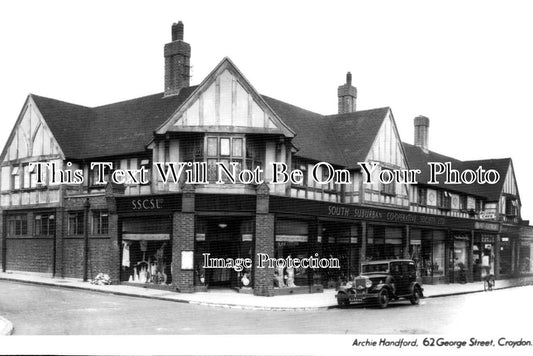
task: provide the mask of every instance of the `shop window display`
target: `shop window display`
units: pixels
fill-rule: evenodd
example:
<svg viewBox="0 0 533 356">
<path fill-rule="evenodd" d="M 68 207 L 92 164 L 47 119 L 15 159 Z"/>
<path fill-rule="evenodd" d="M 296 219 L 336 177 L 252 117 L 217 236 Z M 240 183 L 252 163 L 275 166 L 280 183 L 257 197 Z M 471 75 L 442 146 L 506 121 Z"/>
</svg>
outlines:
<svg viewBox="0 0 533 356">
<path fill-rule="evenodd" d="M 489 274 L 494 275 L 495 273 L 494 264 L 495 266 L 495 241 L 496 237 L 492 235 L 484 234 L 475 237 L 472 254 L 473 260 L 473 272 L 474 280 L 480 281 Z"/>
<path fill-rule="evenodd" d="M 499 271 L 501 275 L 509 275 L 513 272 L 512 265 L 512 246 L 511 241 L 509 237 L 502 237 L 500 247 L 500 271 Z"/>
<path fill-rule="evenodd" d="M 529 273 L 533 272 L 533 267 L 531 259 L 531 255 L 533 251 L 533 245 L 528 241 L 521 241 L 520 249 L 519 254 L 519 264 L 520 272 L 523 273 Z"/>
<path fill-rule="evenodd" d="M 292 220 L 277 220 L 276 227 L 275 258 L 298 258 L 303 259 L 309 257 L 308 230 L 308 226 L 307 222 L 296 221 Z M 310 284 L 309 275 L 309 270 L 303 267 L 295 268 L 278 265 L 274 273 L 273 280 L 275 288 L 292 288 L 300 286 L 306 286 Z"/>
<path fill-rule="evenodd" d="M 423 279 L 430 280 L 434 278 L 440 278 L 445 277 L 445 232 L 441 231 L 422 230 L 420 233 L 421 240 L 420 251 L 420 261 L 418 266 L 420 275 Z"/>
<path fill-rule="evenodd" d="M 122 231 L 122 261 L 121 280 L 133 283 L 152 285 L 169 285 L 172 281 L 171 271 L 172 247 L 170 236 L 171 226 L 171 220 L 167 217 L 154 217 L 149 219 L 124 219 Z"/>
<path fill-rule="evenodd" d="M 403 258 L 404 247 L 403 246 L 403 229 L 400 227 L 393 227 L 374 225 L 376 226 L 370 225 L 368 229 L 367 252 L 367 260 L 398 259 Z"/>
<path fill-rule="evenodd" d="M 333 268 L 321 270 L 322 274 L 322 284 L 327 288 L 337 288 L 341 285 L 346 283 L 356 277 L 359 271 L 359 238 L 360 226 L 356 225 L 344 225 L 336 223 L 327 223 L 322 231 L 322 249 L 324 258 L 337 258 L 339 261 L 340 269 Z"/>
<path fill-rule="evenodd" d="M 453 254 L 452 252 L 453 260 L 454 282 L 465 283 L 467 282 L 468 262 L 469 241 L 469 237 L 465 235 L 459 235 L 454 238 Z"/>
</svg>

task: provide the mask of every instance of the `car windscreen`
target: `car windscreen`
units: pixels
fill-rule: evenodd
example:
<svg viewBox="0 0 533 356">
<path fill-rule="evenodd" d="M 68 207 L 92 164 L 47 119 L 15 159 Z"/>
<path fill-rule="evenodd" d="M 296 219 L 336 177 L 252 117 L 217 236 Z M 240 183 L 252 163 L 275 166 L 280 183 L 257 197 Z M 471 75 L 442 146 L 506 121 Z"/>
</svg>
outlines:
<svg viewBox="0 0 533 356">
<path fill-rule="evenodd" d="M 372 264 L 362 265 L 362 273 L 388 273 L 388 263 L 375 263 L 377 264 Z"/>
</svg>

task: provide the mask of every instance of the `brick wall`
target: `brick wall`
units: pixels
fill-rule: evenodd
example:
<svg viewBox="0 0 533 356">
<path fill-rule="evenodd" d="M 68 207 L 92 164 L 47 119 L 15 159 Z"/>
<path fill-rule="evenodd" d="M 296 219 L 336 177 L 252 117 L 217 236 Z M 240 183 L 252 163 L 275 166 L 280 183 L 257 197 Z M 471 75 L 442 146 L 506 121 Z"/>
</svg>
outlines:
<svg viewBox="0 0 533 356">
<path fill-rule="evenodd" d="M 195 214 L 190 212 L 186 213 L 173 213 L 173 223 L 172 272 L 172 282 L 179 292 L 194 292 L 194 270 L 181 270 L 181 251 L 194 251 L 194 222 Z"/>
<path fill-rule="evenodd" d="M 10 238 L 6 240 L 6 270 L 46 273 L 53 274 L 53 248 L 54 242 L 53 238 Z"/>
<path fill-rule="evenodd" d="M 104 236 L 91 236 L 91 222 L 89 217 L 89 244 L 88 267 L 88 279 L 94 279 L 98 273 L 107 273 L 111 278 L 113 283 L 119 282 L 120 264 L 120 252 L 118 244 L 118 218 L 116 214 L 110 213 L 108 222 L 109 234 Z M 69 211 L 78 211 L 85 210 L 86 197 L 82 198 L 71 198 L 65 201 L 65 209 L 61 217 L 62 225 L 57 227 L 58 243 L 58 260 L 62 264 L 56 268 L 63 273 L 57 273 L 58 276 L 73 278 L 83 278 L 84 266 L 84 236 L 68 236 L 68 215 Z M 106 210 L 108 207 L 105 196 L 98 196 L 89 198 L 90 210 Z"/>
<path fill-rule="evenodd" d="M 63 241 L 63 277 L 76 278 L 83 278 L 83 254 L 84 242 L 83 238 L 65 238 Z"/>
<path fill-rule="evenodd" d="M 105 273 L 111 276 L 118 274 L 119 265 L 113 261 L 113 250 L 111 244 L 111 239 L 108 238 L 104 239 L 90 239 L 89 242 L 88 279 L 94 279 L 98 273 Z M 118 281 L 118 278 L 114 279 Z"/>
<path fill-rule="evenodd" d="M 254 257 L 254 266 L 258 266 L 257 253 L 265 253 L 272 257 L 274 256 L 274 220 L 275 218 L 273 214 L 257 214 L 256 217 L 256 236 L 255 234 L 256 241 L 255 245 L 256 253 Z M 273 288 L 274 269 L 266 267 L 264 268 L 256 268 L 254 270 L 254 294 L 262 296 L 272 296 L 274 287 Z"/>
</svg>

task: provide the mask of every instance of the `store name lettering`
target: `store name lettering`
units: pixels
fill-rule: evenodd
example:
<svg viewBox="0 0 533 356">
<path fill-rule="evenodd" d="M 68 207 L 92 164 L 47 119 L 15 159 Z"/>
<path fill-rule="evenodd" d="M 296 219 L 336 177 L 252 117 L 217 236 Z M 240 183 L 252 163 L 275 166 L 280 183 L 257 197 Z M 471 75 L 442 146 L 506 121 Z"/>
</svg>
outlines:
<svg viewBox="0 0 533 356">
<path fill-rule="evenodd" d="M 420 216 L 412 214 L 397 212 L 383 212 L 375 210 L 351 208 L 347 207 L 328 206 L 328 215 L 331 216 L 347 217 L 364 219 L 383 220 L 394 222 L 420 224 L 443 225 L 446 223 L 445 218 L 428 216 Z"/>
<path fill-rule="evenodd" d="M 153 199 L 140 199 L 132 200 L 131 202 L 132 206 L 132 210 L 149 210 L 162 209 L 163 205 L 163 199 L 155 199 L 151 198 Z"/>
</svg>

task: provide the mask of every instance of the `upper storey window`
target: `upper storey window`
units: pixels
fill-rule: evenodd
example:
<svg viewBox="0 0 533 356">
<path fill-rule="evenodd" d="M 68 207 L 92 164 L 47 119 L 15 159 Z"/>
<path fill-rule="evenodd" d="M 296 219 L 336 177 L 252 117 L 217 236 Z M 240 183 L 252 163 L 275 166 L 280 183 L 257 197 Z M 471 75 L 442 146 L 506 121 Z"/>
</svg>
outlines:
<svg viewBox="0 0 533 356">
<path fill-rule="evenodd" d="M 236 163 L 236 173 L 240 172 L 243 167 L 244 152 L 243 139 L 242 137 L 209 136 L 206 138 L 207 144 L 207 154 L 208 176 L 208 181 L 215 181 L 217 178 L 217 167 L 216 162 L 220 162 L 222 164 L 230 171 L 232 170 L 230 163 Z"/>
<path fill-rule="evenodd" d="M 451 195 L 449 192 L 445 191 L 439 190 L 437 194 L 437 207 L 441 209 L 450 210 L 451 208 Z"/>
<path fill-rule="evenodd" d="M 218 135 L 208 134 L 204 137 L 199 137 L 182 141 L 182 160 L 186 162 L 206 162 L 208 171 L 207 177 L 209 182 L 213 182 L 217 180 L 218 176 L 218 168 L 217 163 L 222 164 L 231 172 L 234 165 L 236 175 L 243 169 L 248 169 L 252 170 L 259 166 L 262 169 L 265 155 L 264 142 L 244 135 Z"/>
</svg>

